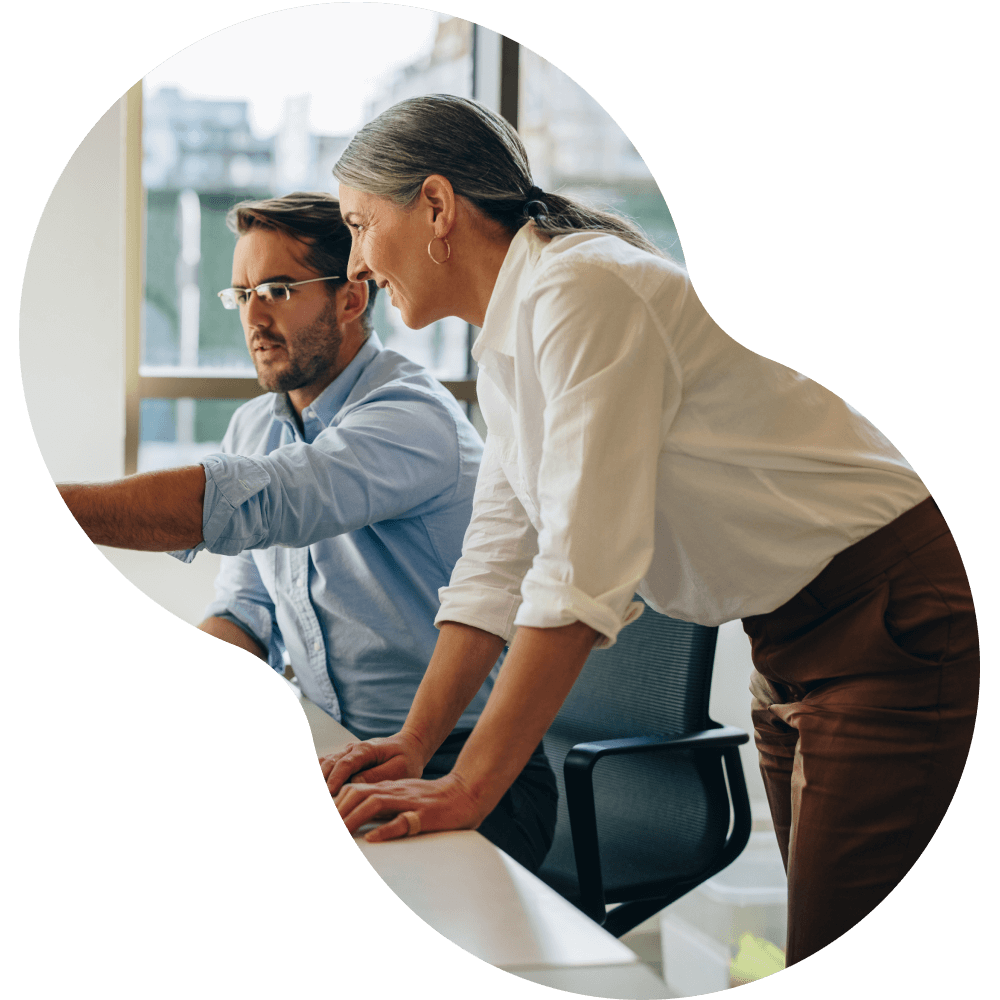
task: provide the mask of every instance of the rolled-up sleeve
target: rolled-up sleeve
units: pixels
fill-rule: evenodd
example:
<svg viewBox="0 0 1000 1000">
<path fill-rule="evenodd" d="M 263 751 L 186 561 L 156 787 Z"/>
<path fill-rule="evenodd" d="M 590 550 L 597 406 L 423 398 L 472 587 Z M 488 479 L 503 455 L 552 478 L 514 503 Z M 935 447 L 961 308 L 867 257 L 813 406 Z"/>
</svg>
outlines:
<svg viewBox="0 0 1000 1000">
<path fill-rule="evenodd" d="M 664 423 L 670 420 L 681 392 L 679 379 L 655 320 L 640 296 L 612 271 L 593 266 L 584 274 L 577 270 L 550 274 L 537 293 L 532 328 L 535 369 L 544 401 L 543 442 L 537 481 L 539 516 L 538 552 L 523 580 L 515 624 L 547 628 L 583 621 L 605 637 L 598 645 L 611 645 L 621 627 L 639 613 L 631 598 L 650 565 L 653 553 L 658 461 Z M 672 406 L 663 407 L 667 392 L 673 394 Z"/>
<path fill-rule="evenodd" d="M 381 521 L 418 514 L 425 505 L 448 501 L 457 487 L 460 460 L 455 418 L 441 401 L 416 389 L 403 389 L 368 401 L 345 413 L 339 424 L 324 429 L 312 443 L 296 442 L 252 458 L 228 454 L 211 455 L 201 460 L 207 477 L 203 513 L 204 549 L 226 555 L 278 545 L 298 548 Z"/>
<path fill-rule="evenodd" d="M 521 602 L 521 582 L 537 550 L 537 535 L 523 507 L 512 489 L 499 461 L 496 436 L 488 436 L 476 486 L 472 517 L 463 542 L 462 556 L 456 564 L 449 585 L 439 591 L 440 608 L 434 624 L 453 620 L 479 628 L 510 641 L 515 631 L 514 620 Z"/>
</svg>

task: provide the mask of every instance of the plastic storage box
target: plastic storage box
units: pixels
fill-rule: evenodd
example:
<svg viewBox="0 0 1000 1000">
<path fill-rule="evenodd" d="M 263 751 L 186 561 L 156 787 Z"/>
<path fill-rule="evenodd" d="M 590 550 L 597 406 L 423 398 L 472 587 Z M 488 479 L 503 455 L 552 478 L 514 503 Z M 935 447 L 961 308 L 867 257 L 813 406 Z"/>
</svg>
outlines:
<svg viewBox="0 0 1000 1000">
<path fill-rule="evenodd" d="M 665 979 L 672 990 L 680 996 L 693 996 L 725 989 L 730 986 L 729 967 L 738 950 L 740 937 L 747 932 L 784 948 L 787 918 L 787 886 L 781 858 L 773 832 L 752 833 L 747 847 L 734 863 L 664 910 L 661 915 L 661 943 Z"/>
</svg>

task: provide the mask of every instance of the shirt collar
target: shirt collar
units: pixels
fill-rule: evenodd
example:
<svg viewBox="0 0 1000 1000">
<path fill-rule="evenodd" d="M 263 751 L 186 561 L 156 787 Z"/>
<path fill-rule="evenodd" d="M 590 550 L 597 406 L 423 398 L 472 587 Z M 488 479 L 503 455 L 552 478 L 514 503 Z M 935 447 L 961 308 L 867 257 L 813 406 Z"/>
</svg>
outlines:
<svg viewBox="0 0 1000 1000">
<path fill-rule="evenodd" d="M 316 399 L 305 408 L 323 425 L 327 426 L 339 412 L 367 366 L 384 349 L 377 335 L 374 331 L 362 345 L 355 356 L 342 372 L 324 389 Z M 295 422 L 295 413 L 286 393 L 274 393 L 273 414 L 275 418 Z"/>
<path fill-rule="evenodd" d="M 472 355 L 478 364 L 482 361 L 484 351 L 492 351 L 512 356 L 515 352 L 517 303 L 526 291 L 533 275 L 534 267 L 547 243 L 534 230 L 533 225 L 529 223 L 520 228 L 512 240 L 500 269 L 486 312 L 481 332 L 472 349 Z"/>
</svg>

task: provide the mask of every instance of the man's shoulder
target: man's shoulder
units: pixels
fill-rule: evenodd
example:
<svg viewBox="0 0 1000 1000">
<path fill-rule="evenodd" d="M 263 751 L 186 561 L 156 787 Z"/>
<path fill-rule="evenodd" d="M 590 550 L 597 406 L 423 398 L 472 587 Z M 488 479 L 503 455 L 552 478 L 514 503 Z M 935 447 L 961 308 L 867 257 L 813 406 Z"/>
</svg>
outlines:
<svg viewBox="0 0 1000 1000">
<path fill-rule="evenodd" d="M 382 348 L 369 364 L 349 396 L 345 406 L 349 407 L 377 400 L 395 399 L 401 401 L 409 400 L 461 411 L 453 395 L 423 366 L 388 348 Z"/>
<path fill-rule="evenodd" d="M 478 464 L 482 453 L 482 439 L 469 420 L 464 407 L 445 386 L 424 367 L 394 351 L 383 347 L 370 363 L 352 391 L 340 413 L 340 419 L 350 419 L 352 413 L 360 416 L 368 406 L 385 407 L 406 418 L 414 434 L 423 437 L 436 432 L 445 435 L 456 442 L 463 457 Z"/>
<path fill-rule="evenodd" d="M 388 347 L 381 347 L 378 352 L 366 368 L 362 381 L 366 381 L 372 385 L 407 379 L 435 381 L 426 368 Z"/>
<path fill-rule="evenodd" d="M 230 446 L 226 449 L 237 453 L 242 453 L 247 445 L 254 443 L 268 431 L 274 419 L 274 393 L 266 392 L 243 403 L 236 409 L 230 419 L 224 443 Z"/>
</svg>

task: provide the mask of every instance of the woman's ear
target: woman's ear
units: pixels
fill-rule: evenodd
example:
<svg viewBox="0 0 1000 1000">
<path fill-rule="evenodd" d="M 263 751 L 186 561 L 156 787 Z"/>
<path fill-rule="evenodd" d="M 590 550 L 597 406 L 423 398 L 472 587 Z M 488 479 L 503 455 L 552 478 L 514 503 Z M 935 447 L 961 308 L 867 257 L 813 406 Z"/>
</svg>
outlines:
<svg viewBox="0 0 1000 1000">
<path fill-rule="evenodd" d="M 446 236 L 454 224 L 456 211 L 456 197 L 450 181 L 442 175 L 432 174 L 425 179 L 421 188 L 421 197 L 430 211 L 430 219 L 434 228 L 434 236 L 439 237 Z"/>
</svg>

